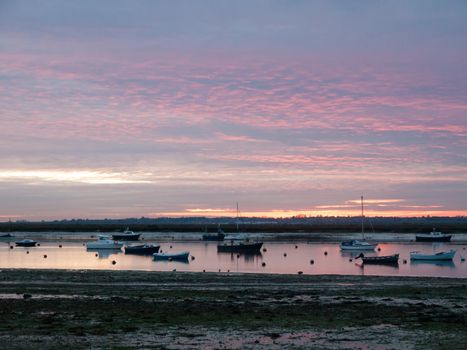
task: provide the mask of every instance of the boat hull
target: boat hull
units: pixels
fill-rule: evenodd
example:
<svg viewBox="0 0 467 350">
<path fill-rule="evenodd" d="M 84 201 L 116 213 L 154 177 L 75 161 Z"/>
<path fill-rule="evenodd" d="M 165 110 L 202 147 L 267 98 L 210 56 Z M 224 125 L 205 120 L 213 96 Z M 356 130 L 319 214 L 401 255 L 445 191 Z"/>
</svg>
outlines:
<svg viewBox="0 0 467 350">
<path fill-rule="evenodd" d="M 358 251 L 373 250 L 376 248 L 377 244 L 371 244 L 366 242 L 356 241 L 350 241 L 348 242 L 344 242 L 340 244 L 340 248 L 341 250 L 350 251 Z"/>
<path fill-rule="evenodd" d="M 362 257 L 362 260 L 364 264 L 388 264 L 393 265 L 398 264 L 399 257 L 399 253 L 394 255 L 389 256 L 369 257 Z"/>
<path fill-rule="evenodd" d="M 450 242 L 452 237 L 451 235 L 447 235 L 439 237 L 429 236 L 416 235 L 416 241 L 419 242 Z"/>
<path fill-rule="evenodd" d="M 224 245 L 218 245 L 217 247 L 217 251 L 219 252 L 234 253 L 248 253 L 252 254 L 256 253 L 260 253 L 261 248 L 263 244 L 262 241 L 261 243 L 242 244 L 242 243 L 238 244 Z"/>
<path fill-rule="evenodd" d="M 225 237 L 225 235 L 224 234 L 220 234 L 210 235 L 206 234 L 202 236 L 202 240 L 205 241 L 223 241 Z"/>
<path fill-rule="evenodd" d="M 150 245 L 141 245 L 137 246 L 125 246 L 124 249 L 125 254 L 149 255 L 159 252 L 160 246 Z"/>
<path fill-rule="evenodd" d="M 153 259 L 156 260 L 188 260 L 189 254 L 189 252 L 184 252 L 180 253 L 154 253 L 153 255 Z"/>
<path fill-rule="evenodd" d="M 413 260 L 420 260 L 441 261 L 452 261 L 456 252 L 455 250 L 452 250 L 448 252 L 442 252 L 435 254 L 420 254 L 416 252 L 411 252 L 410 255 L 410 259 Z"/>
<path fill-rule="evenodd" d="M 15 245 L 19 247 L 35 247 L 37 243 L 38 242 L 30 240 L 26 240 L 24 241 L 19 241 L 15 242 Z"/>
<path fill-rule="evenodd" d="M 112 239 L 116 240 L 125 241 L 138 241 L 140 237 L 141 234 L 112 234 Z"/>
<path fill-rule="evenodd" d="M 111 242 L 102 243 L 98 242 L 90 242 L 86 244 L 87 249 L 121 249 L 123 245 L 123 242 L 113 241 Z"/>
</svg>

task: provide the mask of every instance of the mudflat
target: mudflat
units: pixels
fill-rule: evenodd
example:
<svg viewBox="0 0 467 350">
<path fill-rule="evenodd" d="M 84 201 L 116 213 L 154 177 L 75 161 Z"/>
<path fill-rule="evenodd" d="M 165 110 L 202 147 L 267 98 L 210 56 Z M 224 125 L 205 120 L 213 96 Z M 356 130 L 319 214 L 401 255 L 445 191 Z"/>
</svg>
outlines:
<svg viewBox="0 0 467 350">
<path fill-rule="evenodd" d="M 238 274 L 163 272 L 109 271 L 22 270 L 0 270 L 0 343 L 11 349 L 20 348 L 61 349 L 65 348 L 142 349 L 249 349 L 303 349 L 464 349 L 467 342 L 467 279 L 358 276 Z"/>
</svg>

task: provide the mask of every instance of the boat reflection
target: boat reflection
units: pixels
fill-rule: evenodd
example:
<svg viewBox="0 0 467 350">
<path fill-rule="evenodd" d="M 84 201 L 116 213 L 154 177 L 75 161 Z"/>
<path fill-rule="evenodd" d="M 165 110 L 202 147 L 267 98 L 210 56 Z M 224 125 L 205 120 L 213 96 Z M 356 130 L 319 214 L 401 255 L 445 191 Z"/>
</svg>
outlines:
<svg viewBox="0 0 467 350">
<path fill-rule="evenodd" d="M 99 259 L 106 259 L 110 257 L 110 255 L 112 255 L 121 253 L 123 252 L 119 249 L 99 249 L 87 248 L 86 251 L 91 253 L 95 253 L 95 254 L 98 258 Z"/>
<path fill-rule="evenodd" d="M 354 250 L 356 251 L 346 251 L 340 250 L 341 256 L 344 257 L 351 258 L 355 258 L 361 254 L 362 253 L 366 254 L 364 255 L 367 256 L 376 256 L 377 254 L 373 252 L 363 251 L 365 250 L 360 251 Z"/>
<path fill-rule="evenodd" d="M 451 260 L 452 261 L 440 260 L 411 260 L 411 265 L 434 265 L 438 266 L 443 267 L 455 268 L 456 267 L 455 263 Z"/>
<path fill-rule="evenodd" d="M 234 253 L 222 252 L 218 252 L 218 255 L 225 256 L 229 255 L 230 253 L 230 260 L 233 261 L 238 260 L 242 257 L 245 262 L 251 262 L 255 260 L 255 259 L 262 258 L 262 254 L 261 252 L 247 253 Z"/>
<path fill-rule="evenodd" d="M 164 259 L 164 260 L 153 259 L 152 261 L 157 263 L 159 264 L 163 264 L 167 265 L 168 264 L 175 263 L 184 265 L 188 265 L 189 264 L 189 260 L 188 259 L 184 260 L 175 259 L 173 260 L 168 260 Z"/>
</svg>

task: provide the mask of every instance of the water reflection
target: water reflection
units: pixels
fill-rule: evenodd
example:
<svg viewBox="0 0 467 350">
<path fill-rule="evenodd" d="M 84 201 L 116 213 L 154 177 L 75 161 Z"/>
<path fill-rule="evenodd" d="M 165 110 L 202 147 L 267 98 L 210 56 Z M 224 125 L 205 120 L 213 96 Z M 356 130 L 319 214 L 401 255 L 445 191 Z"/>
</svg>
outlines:
<svg viewBox="0 0 467 350">
<path fill-rule="evenodd" d="M 164 265 L 172 264 L 172 263 L 185 265 L 189 264 L 189 260 L 181 260 L 177 259 L 171 260 L 158 260 L 152 259 L 154 263 L 161 264 L 166 264 Z"/>
<path fill-rule="evenodd" d="M 455 268 L 456 266 L 454 262 L 452 261 L 432 260 L 411 260 L 411 265 L 434 265 L 438 266 L 443 267 Z"/>
<path fill-rule="evenodd" d="M 265 251 L 252 255 L 240 253 L 217 253 L 217 243 L 195 242 L 160 242 L 145 240 L 149 243 L 160 243 L 162 251 L 188 251 L 196 259 L 182 262 L 176 261 L 153 261 L 152 256 L 125 255 L 119 250 L 86 250 L 82 242 L 46 241 L 39 247 L 10 249 L 9 244 L 0 244 L 0 268 L 40 268 L 63 269 L 97 269 L 171 271 L 175 268 L 179 271 L 207 272 L 228 272 L 281 273 L 296 274 L 299 270 L 306 274 L 393 275 L 467 277 L 467 264 L 462 262 L 460 255 L 456 255 L 454 262 L 410 262 L 410 252 L 416 250 L 432 251 L 432 244 L 409 243 L 388 243 L 380 244 L 381 251 L 365 253 L 365 256 L 386 256 L 400 253 L 400 265 L 362 265 L 359 259 L 354 259 L 360 252 L 342 252 L 337 243 L 316 243 L 312 244 L 289 242 L 264 242 Z M 465 244 L 443 244 L 443 250 L 454 249 L 461 251 Z"/>
<path fill-rule="evenodd" d="M 99 259 L 106 259 L 110 257 L 110 255 L 113 255 L 118 254 L 123 252 L 119 249 L 103 249 L 91 248 L 87 248 L 86 251 L 92 253 Z"/>
</svg>

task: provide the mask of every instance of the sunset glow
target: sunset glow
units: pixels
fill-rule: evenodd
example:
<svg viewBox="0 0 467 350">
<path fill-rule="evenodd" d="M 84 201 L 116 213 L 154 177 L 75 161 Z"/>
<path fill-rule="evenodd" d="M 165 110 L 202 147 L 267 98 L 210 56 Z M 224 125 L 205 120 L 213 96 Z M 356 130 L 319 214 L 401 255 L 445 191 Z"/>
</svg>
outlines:
<svg viewBox="0 0 467 350">
<path fill-rule="evenodd" d="M 240 203 L 241 216 L 271 217 L 360 215 L 360 195 L 365 196 L 365 216 L 467 216 L 467 2 L 454 0 L 448 5 L 437 1 L 385 2 L 358 1 L 347 3 L 327 1 L 297 2 L 266 1 L 202 2 L 154 1 L 44 1 L 41 6 L 20 0 L 0 3 L 0 219 L 107 218 L 153 216 L 236 216 L 235 203 Z"/>
</svg>

